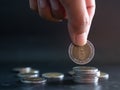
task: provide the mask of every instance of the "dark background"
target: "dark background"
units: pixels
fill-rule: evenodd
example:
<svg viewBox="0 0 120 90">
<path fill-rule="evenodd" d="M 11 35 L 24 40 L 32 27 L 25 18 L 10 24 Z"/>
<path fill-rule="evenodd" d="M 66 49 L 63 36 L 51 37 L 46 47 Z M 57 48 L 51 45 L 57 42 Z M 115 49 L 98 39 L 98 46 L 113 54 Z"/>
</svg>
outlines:
<svg viewBox="0 0 120 90">
<path fill-rule="evenodd" d="M 18 63 L 16 64 L 23 63 L 39 63 L 43 62 L 48 63 L 58 63 L 73 64 L 73 62 L 69 59 L 67 49 L 68 51 L 68 47 L 71 42 L 68 33 L 67 28 L 67 24 L 66 22 L 58 23 L 54 23 L 41 19 L 37 14 L 30 10 L 28 0 L 0 0 L 0 63 L 3 64 Z M 89 64 L 100 64 L 98 65 L 107 64 L 120 64 L 120 16 L 120 0 L 96 0 L 97 7 L 96 12 L 91 28 L 88 39 L 93 43 L 96 49 L 95 57 L 94 58 Z"/>
</svg>

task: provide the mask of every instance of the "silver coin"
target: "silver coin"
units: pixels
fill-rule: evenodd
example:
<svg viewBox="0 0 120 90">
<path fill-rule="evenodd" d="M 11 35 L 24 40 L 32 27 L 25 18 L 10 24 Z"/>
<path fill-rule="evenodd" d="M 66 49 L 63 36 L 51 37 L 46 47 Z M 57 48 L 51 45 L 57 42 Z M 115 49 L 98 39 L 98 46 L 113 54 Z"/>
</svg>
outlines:
<svg viewBox="0 0 120 90">
<path fill-rule="evenodd" d="M 75 76 L 88 77 L 97 77 L 95 76 L 100 77 L 100 71 L 97 71 L 97 72 L 93 74 L 90 74 L 86 73 L 88 74 L 84 73 L 76 73 L 72 70 L 67 73 L 71 76 L 75 75 L 73 76 Z"/>
<path fill-rule="evenodd" d="M 68 74 L 71 76 L 72 76 L 76 73 L 72 70 L 67 72 L 69 73 Z"/>
<path fill-rule="evenodd" d="M 86 84 L 93 83 L 98 83 L 98 79 L 92 80 L 82 80 L 74 79 L 73 81 L 76 83 L 88 83 Z"/>
<path fill-rule="evenodd" d="M 20 72 L 23 73 L 38 73 L 39 75 L 39 70 L 33 69 L 32 69 L 28 72 Z"/>
<path fill-rule="evenodd" d="M 63 73 L 53 72 L 48 72 L 50 73 L 46 73 L 42 74 L 43 77 L 50 78 L 63 78 L 64 76 L 64 74 Z"/>
<path fill-rule="evenodd" d="M 100 77 L 100 71 L 98 71 L 94 73 L 86 73 L 76 74 L 76 76 L 79 76 L 87 78 L 98 77 Z"/>
<path fill-rule="evenodd" d="M 84 78 L 77 76 L 73 76 L 73 81 L 77 83 L 98 83 L 99 78 L 97 77 L 88 78 Z"/>
<path fill-rule="evenodd" d="M 50 72 L 48 73 L 44 73 L 43 72 L 42 77 L 47 79 L 48 82 L 51 82 L 62 81 L 64 77 L 64 74 L 62 73 L 54 72 Z"/>
<path fill-rule="evenodd" d="M 18 73 L 17 76 L 21 78 L 25 78 L 32 77 L 39 77 L 39 73 Z"/>
<path fill-rule="evenodd" d="M 94 67 L 84 66 L 75 66 L 77 67 L 73 67 L 73 72 L 74 70 L 75 74 L 79 75 L 80 74 L 96 74 L 98 72 L 98 68 Z"/>
<path fill-rule="evenodd" d="M 47 80 L 44 78 L 36 77 L 32 77 L 34 78 L 25 78 L 21 79 L 21 81 L 22 83 L 35 84 L 39 83 L 44 84 L 45 84 Z"/>
<path fill-rule="evenodd" d="M 79 76 L 73 75 L 73 77 L 77 77 L 83 79 L 93 79 L 94 78 L 99 76 L 91 75 L 81 75 Z"/>
<path fill-rule="evenodd" d="M 30 72 L 35 73 L 39 73 L 39 70 L 33 69 L 32 68 Z"/>
<path fill-rule="evenodd" d="M 102 79 L 109 79 L 109 74 L 104 72 L 100 72 L 100 74 L 99 78 Z"/>
<path fill-rule="evenodd" d="M 30 72 L 31 68 L 32 67 L 17 67 L 19 68 L 15 68 L 12 70 L 16 72 L 25 73 Z"/>
<path fill-rule="evenodd" d="M 79 46 L 75 45 L 72 43 L 70 45 L 68 51 L 69 56 L 72 61 L 77 64 L 82 65 L 89 63 L 93 58 L 94 57 L 95 49 L 93 45 L 90 41 L 87 41 L 87 44 L 83 46 Z"/>
</svg>

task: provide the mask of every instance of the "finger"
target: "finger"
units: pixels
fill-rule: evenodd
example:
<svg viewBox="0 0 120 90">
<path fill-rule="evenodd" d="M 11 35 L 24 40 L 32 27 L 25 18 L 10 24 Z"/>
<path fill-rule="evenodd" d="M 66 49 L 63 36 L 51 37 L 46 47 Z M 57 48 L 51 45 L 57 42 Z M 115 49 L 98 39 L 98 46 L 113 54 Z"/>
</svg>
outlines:
<svg viewBox="0 0 120 90">
<path fill-rule="evenodd" d="M 37 4 L 37 0 L 29 0 L 29 4 L 31 9 L 35 11 L 37 11 L 38 8 Z"/>
<path fill-rule="evenodd" d="M 93 17 L 94 16 L 96 7 L 95 0 L 86 0 L 86 4 L 88 13 L 91 21 L 92 21 Z"/>
<path fill-rule="evenodd" d="M 50 4 L 49 4 L 48 0 L 37 0 L 38 5 L 38 9 L 39 15 L 43 18 L 47 20 L 54 21 L 60 21 L 52 17 L 50 8 Z"/>
<path fill-rule="evenodd" d="M 65 17 L 65 11 L 63 7 L 59 1 L 60 0 L 50 0 L 51 9 L 53 17 L 54 17 L 58 19 L 64 19 Z"/>
<path fill-rule="evenodd" d="M 87 38 L 90 26 L 89 17 L 86 7 L 86 3 L 85 0 L 60 0 L 64 7 L 66 11 L 68 19 L 68 29 L 71 37 L 71 41 L 72 40 L 74 44 L 81 46 L 86 44 L 87 40 Z"/>
</svg>

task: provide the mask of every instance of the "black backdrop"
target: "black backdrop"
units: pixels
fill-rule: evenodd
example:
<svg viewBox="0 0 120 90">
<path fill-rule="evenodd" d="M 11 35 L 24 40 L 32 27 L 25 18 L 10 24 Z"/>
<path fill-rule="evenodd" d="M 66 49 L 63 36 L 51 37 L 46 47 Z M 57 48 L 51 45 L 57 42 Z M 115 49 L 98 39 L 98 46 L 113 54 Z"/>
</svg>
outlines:
<svg viewBox="0 0 120 90">
<path fill-rule="evenodd" d="M 42 19 L 35 13 L 29 9 L 29 7 L 28 0 L 0 0 L 0 62 L 3 63 L 7 63 L 14 62 L 18 63 L 23 62 L 55 62 L 68 63 L 72 63 L 69 58 L 67 52 L 68 47 L 71 41 L 70 40 L 67 29 L 67 25 L 66 22 L 58 23 L 53 23 Z M 120 62 L 120 16 L 120 4 L 119 6 L 120 0 L 96 0 L 97 7 L 96 12 L 90 32 L 89 37 L 88 39 L 93 43 L 96 49 L 95 57 L 91 63 L 92 64 L 119 64 Z"/>
</svg>

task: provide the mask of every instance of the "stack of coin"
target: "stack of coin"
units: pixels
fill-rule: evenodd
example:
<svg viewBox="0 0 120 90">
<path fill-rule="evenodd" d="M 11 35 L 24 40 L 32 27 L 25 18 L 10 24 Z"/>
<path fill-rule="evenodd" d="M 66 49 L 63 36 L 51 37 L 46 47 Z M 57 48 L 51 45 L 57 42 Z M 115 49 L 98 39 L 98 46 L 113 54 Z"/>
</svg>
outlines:
<svg viewBox="0 0 120 90">
<path fill-rule="evenodd" d="M 100 72 L 97 68 L 93 67 L 81 66 L 76 66 L 78 67 L 73 67 L 73 73 L 74 71 L 73 77 L 73 81 L 77 83 L 97 83 L 99 78 L 98 77 L 100 76 Z"/>
<path fill-rule="evenodd" d="M 39 77 L 39 70 L 34 69 L 30 67 L 22 67 L 20 68 L 14 68 L 13 71 L 18 72 L 17 75 L 22 83 L 30 84 L 34 84 L 38 83 L 41 84 L 45 84 L 46 80 L 46 79 Z"/>
<path fill-rule="evenodd" d="M 39 77 L 39 70 L 32 69 L 31 67 L 25 67 L 27 68 L 23 67 L 25 68 L 21 68 L 17 69 L 19 70 L 19 73 L 16 75 L 21 78 L 34 77 Z"/>
<path fill-rule="evenodd" d="M 97 70 L 99 69 L 95 67 L 81 66 L 76 66 L 78 67 L 73 67 L 73 70 L 69 71 L 68 74 L 73 77 L 73 81 L 77 83 L 98 83 L 99 79 L 102 80 L 104 80 L 107 79 L 105 80 L 109 79 L 109 74 L 102 72 L 99 70 Z"/>
</svg>

